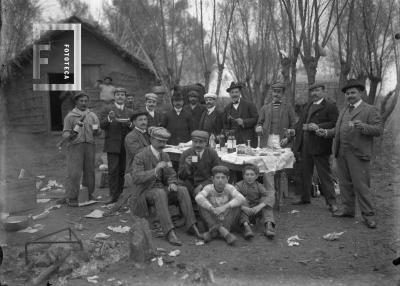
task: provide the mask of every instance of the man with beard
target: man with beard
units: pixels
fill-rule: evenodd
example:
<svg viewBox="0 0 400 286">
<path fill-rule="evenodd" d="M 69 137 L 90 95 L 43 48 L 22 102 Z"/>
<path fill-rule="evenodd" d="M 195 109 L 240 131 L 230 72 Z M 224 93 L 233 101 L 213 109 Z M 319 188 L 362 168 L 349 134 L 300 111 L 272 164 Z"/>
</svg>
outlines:
<svg viewBox="0 0 400 286">
<path fill-rule="evenodd" d="M 334 136 L 334 146 L 333 151 L 337 161 L 339 182 L 342 201 L 342 208 L 333 213 L 333 217 L 354 217 L 355 213 L 355 201 L 357 200 L 363 218 L 365 223 L 368 228 L 376 228 L 375 214 L 373 198 L 373 194 L 370 183 L 370 162 L 373 152 L 373 137 L 381 136 L 383 127 L 379 111 L 376 107 L 363 102 L 361 96 L 365 88 L 363 83 L 353 79 L 352 78 L 342 90 L 345 94 L 348 105 L 344 107 L 339 116 L 339 118 L 334 129 L 329 130 L 321 129 L 316 131 L 319 136 L 330 137 Z"/>
<path fill-rule="evenodd" d="M 254 128 L 257 123 L 258 117 L 257 109 L 254 104 L 243 99 L 241 93 L 242 85 L 239 83 L 231 82 L 230 86 L 227 90 L 232 100 L 232 102 L 227 105 L 224 110 L 223 126 L 225 130 L 234 130 L 237 144 L 247 144 L 247 140 L 251 140 L 252 147 L 257 147 L 257 142 Z"/>
<path fill-rule="evenodd" d="M 302 186 L 300 189 L 300 199 L 292 203 L 296 205 L 301 204 L 309 204 L 310 200 L 312 185 L 312 178 L 315 164 L 321 183 L 321 191 L 331 212 L 337 212 L 337 206 L 332 173 L 329 159 L 332 152 L 332 139 L 323 138 L 317 135 L 316 131 L 319 129 L 329 129 L 334 127 L 338 117 L 338 111 L 336 105 L 331 103 L 326 99 L 325 84 L 314 84 L 309 87 L 312 102 L 306 105 L 300 116 L 296 131 L 296 138 L 294 151 L 300 153 L 300 162 Z"/>
<path fill-rule="evenodd" d="M 89 200 L 93 199 L 93 194 L 95 186 L 95 143 L 94 136 L 98 135 L 99 120 L 95 113 L 91 112 L 87 107 L 89 96 L 83 92 L 79 92 L 72 97 L 75 103 L 75 108 L 67 114 L 64 120 L 63 138 L 69 141 L 69 145 L 67 151 L 67 165 L 66 190 L 67 204 L 74 207 L 78 206 L 78 198 L 82 174 L 83 174 L 82 184 L 88 188 Z"/>
<path fill-rule="evenodd" d="M 145 110 L 135 110 L 131 117 L 131 121 L 135 127 L 134 129 L 127 134 L 125 138 L 126 160 L 126 174 L 130 174 L 133 160 L 136 154 L 140 152 L 143 148 L 150 145 L 149 136 L 147 132 L 148 122 L 148 112 Z"/>
<path fill-rule="evenodd" d="M 184 108 L 183 108 L 187 113 L 191 114 L 193 126 L 192 124 L 192 130 L 196 130 L 198 129 L 200 120 L 202 115 L 206 108 L 202 105 L 199 102 L 199 94 L 197 91 L 193 90 L 188 93 L 189 100 L 189 104 L 184 106 Z"/>
<path fill-rule="evenodd" d="M 179 186 L 177 178 L 168 154 L 163 152 L 166 144 L 171 135 L 165 128 L 159 127 L 151 127 L 149 130 L 151 145 L 145 148 L 135 156 L 132 166 L 132 173 L 133 187 L 132 191 L 134 195 L 130 200 L 132 214 L 142 217 L 148 212 L 144 209 L 147 202 L 154 205 L 163 230 L 167 237 L 168 243 L 179 246 L 183 244 L 176 235 L 170 214 L 168 208 L 168 202 L 173 200 L 177 201 L 185 219 L 186 230 L 194 233 L 198 238 L 202 237 L 196 225 L 196 221 L 191 202 L 190 196 L 185 186 Z"/>
<path fill-rule="evenodd" d="M 160 111 L 156 109 L 158 98 L 157 94 L 152 93 L 149 93 L 145 94 L 145 107 L 149 115 L 148 118 L 148 127 L 155 126 L 159 127 L 161 125 L 162 119 L 162 115 Z"/>
<path fill-rule="evenodd" d="M 166 113 L 163 117 L 161 126 L 167 129 L 171 134 L 168 144 L 173 145 L 179 145 L 179 143 L 184 143 L 190 141 L 193 123 L 192 122 L 192 115 L 183 109 L 184 100 L 182 95 L 180 91 L 175 91 L 172 97 L 171 102 L 172 100 L 173 109 Z"/>
<path fill-rule="evenodd" d="M 192 141 L 192 147 L 189 149 L 183 152 L 180 158 L 178 175 L 180 179 L 185 181 L 185 184 L 193 198 L 207 185 L 212 183 L 211 178 L 212 174 L 211 172 L 212 168 L 220 164 L 220 159 L 216 151 L 210 147 L 206 147 L 209 139 L 209 134 L 204 131 L 196 130 L 191 133 Z"/>
<path fill-rule="evenodd" d="M 126 163 L 126 158 L 124 142 L 126 134 L 129 132 L 132 125 L 130 119 L 133 111 L 125 107 L 126 91 L 124 88 L 116 88 L 114 96 L 114 103 L 107 107 L 102 113 L 100 122 L 100 126 L 105 132 L 105 137 L 104 150 L 107 154 L 110 201 L 107 203 L 115 203 L 118 199 L 123 190 L 124 184 L 124 179 Z"/>
<path fill-rule="evenodd" d="M 204 97 L 206 104 L 206 109 L 203 113 L 200 120 L 199 126 L 199 130 L 203 130 L 208 132 L 210 134 L 218 135 L 220 134 L 223 127 L 223 114 L 219 111 L 216 108 L 216 104 L 217 94 L 207 93 L 204 96 Z"/>
</svg>

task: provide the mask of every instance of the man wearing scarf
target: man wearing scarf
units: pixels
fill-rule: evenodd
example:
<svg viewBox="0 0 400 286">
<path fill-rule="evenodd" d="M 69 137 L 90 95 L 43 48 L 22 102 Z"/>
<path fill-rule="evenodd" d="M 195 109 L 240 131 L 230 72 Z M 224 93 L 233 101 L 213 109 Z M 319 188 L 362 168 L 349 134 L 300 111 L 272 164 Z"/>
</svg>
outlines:
<svg viewBox="0 0 400 286">
<path fill-rule="evenodd" d="M 82 185 L 88 187 L 89 199 L 93 199 L 93 194 L 95 186 L 95 143 L 94 136 L 98 135 L 99 120 L 95 113 L 91 112 L 87 107 L 87 103 L 89 98 L 87 94 L 83 92 L 79 92 L 72 97 L 75 103 L 75 108 L 67 114 L 64 120 L 64 127 L 62 136 L 69 142 L 67 153 L 67 174 L 65 186 L 66 186 L 66 197 L 68 206 L 78 206 L 78 198 L 80 187 L 81 178 L 83 173 Z"/>
</svg>

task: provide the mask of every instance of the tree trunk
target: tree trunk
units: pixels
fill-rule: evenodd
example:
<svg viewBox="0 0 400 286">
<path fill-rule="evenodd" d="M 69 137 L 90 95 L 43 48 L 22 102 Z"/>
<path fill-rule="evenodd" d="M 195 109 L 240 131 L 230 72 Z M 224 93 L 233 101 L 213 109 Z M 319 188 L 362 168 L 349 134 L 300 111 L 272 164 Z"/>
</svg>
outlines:
<svg viewBox="0 0 400 286">
<path fill-rule="evenodd" d="M 377 91 L 378 86 L 381 81 L 381 78 L 373 76 L 371 76 L 369 77 L 370 81 L 370 90 L 368 96 L 368 103 L 374 105 Z"/>
<path fill-rule="evenodd" d="M 306 59 L 304 59 L 303 63 L 305 67 L 307 73 L 308 83 L 310 85 L 314 84 L 315 82 L 317 70 L 318 60 L 314 57 L 310 57 Z"/>
<path fill-rule="evenodd" d="M 345 86 L 347 82 L 347 78 L 349 74 L 350 70 L 350 68 L 349 66 L 345 61 L 341 62 L 341 69 L 339 77 L 339 85 L 335 100 L 336 100 L 336 104 L 339 110 L 345 105 L 345 98 L 342 94 L 342 93 L 341 89 Z"/>
<path fill-rule="evenodd" d="M 208 92 L 209 88 L 210 81 L 211 71 L 208 70 L 203 73 L 204 77 L 205 87 L 205 91 Z"/>
<path fill-rule="evenodd" d="M 219 95 L 222 79 L 223 72 L 224 68 L 222 64 L 218 65 L 218 72 L 217 81 L 216 94 L 219 98 Z"/>
</svg>

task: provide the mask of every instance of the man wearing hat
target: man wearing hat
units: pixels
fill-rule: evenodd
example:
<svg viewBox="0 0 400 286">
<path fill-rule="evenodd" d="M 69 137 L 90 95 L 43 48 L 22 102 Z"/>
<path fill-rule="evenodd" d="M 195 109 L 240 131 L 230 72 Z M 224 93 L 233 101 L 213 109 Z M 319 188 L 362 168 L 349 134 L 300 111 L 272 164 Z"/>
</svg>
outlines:
<svg viewBox="0 0 400 286">
<path fill-rule="evenodd" d="M 365 89 L 364 84 L 352 78 L 342 90 L 345 95 L 348 104 L 343 109 L 340 114 L 334 130 L 327 132 L 327 130 L 320 130 L 320 135 L 326 137 L 334 136 L 334 155 L 337 159 L 338 173 L 340 189 L 342 200 L 342 208 L 332 214 L 336 217 L 354 217 L 355 213 L 355 199 L 357 201 L 366 225 L 370 228 L 376 228 L 377 223 L 374 218 L 375 214 L 372 192 L 370 182 L 370 162 L 373 152 L 373 137 L 381 136 L 383 127 L 379 111 L 376 107 L 368 104 L 362 101 L 362 94 Z"/>
<path fill-rule="evenodd" d="M 199 128 L 199 130 L 203 130 L 208 132 L 209 134 L 213 134 L 216 136 L 220 134 L 222 130 L 223 126 L 223 113 L 217 110 L 216 107 L 216 103 L 217 95 L 212 93 L 206 93 L 204 96 L 206 107 L 200 119 Z"/>
<path fill-rule="evenodd" d="M 194 130 L 191 135 L 192 141 L 192 147 L 182 153 L 179 163 L 179 169 L 178 173 L 179 179 L 184 180 L 185 184 L 192 196 L 194 198 L 198 192 L 200 192 L 204 186 L 212 183 L 211 178 L 211 169 L 220 164 L 220 158 L 215 150 L 207 146 L 209 135 L 206 131 Z"/>
<path fill-rule="evenodd" d="M 161 126 L 167 129 L 171 134 L 168 144 L 173 145 L 180 145 L 178 144 L 190 141 L 193 124 L 192 121 L 192 115 L 183 109 L 184 99 L 180 90 L 174 92 L 171 99 L 173 107 L 172 110 L 168 111 L 163 117 Z"/>
<path fill-rule="evenodd" d="M 195 199 L 199 207 L 201 215 L 206 222 L 209 229 L 203 236 L 205 242 L 208 242 L 219 235 L 224 238 L 229 245 L 233 245 L 237 239 L 230 231 L 232 227 L 240 222 L 241 206 L 246 203 L 246 200 L 240 192 L 236 190 L 236 188 L 228 183 L 229 177 L 229 170 L 226 166 L 219 166 L 215 166 L 212 170 L 212 177 L 213 183 L 204 187 L 203 190 L 196 195 Z"/>
<path fill-rule="evenodd" d="M 93 199 L 93 194 L 95 186 L 95 141 L 94 136 L 98 135 L 99 131 L 99 120 L 95 113 L 91 112 L 87 107 L 89 97 L 85 92 L 80 92 L 72 96 L 75 104 L 75 108 L 67 114 L 64 120 L 63 138 L 69 142 L 67 153 L 67 174 L 65 188 L 66 186 L 66 196 L 68 205 L 73 206 L 78 206 L 78 199 L 82 174 L 84 179 L 81 184 L 88 187 L 89 199 Z"/>
<path fill-rule="evenodd" d="M 188 92 L 189 104 L 186 105 L 182 108 L 191 115 L 192 119 L 193 126 L 192 124 L 192 130 L 197 130 L 199 127 L 199 123 L 202 115 L 206 108 L 202 105 L 200 104 L 199 100 L 199 96 L 200 96 L 198 92 L 194 90 L 192 90 Z"/>
<path fill-rule="evenodd" d="M 177 177 L 168 154 L 163 152 L 165 146 L 171 135 L 165 128 L 159 127 L 150 127 L 149 130 L 151 145 L 145 148 L 135 156 L 132 166 L 132 180 L 133 186 L 132 191 L 134 195 L 130 198 L 131 211 L 133 214 L 142 217 L 148 214 L 145 201 L 154 205 L 163 230 L 167 236 L 168 241 L 174 245 L 183 245 L 176 235 L 170 214 L 168 210 L 168 202 L 173 200 L 178 201 L 181 210 L 185 219 L 186 231 L 192 231 L 197 237 L 202 238 L 196 225 L 196 221 L 191 202 L 190 196 L 186 188 L 178 185 Z"/>
<path fill-rule="evenodd" d="M 131 92 L 126 94 L 126 101 L 125 103 L 126 107 L 132 110 L 134 110 L 135 109 L 134 104 L 135 94 Z"/>
<path fill-rule="evenodd" d="M 149 93 L 145 94 L 145 107 L 149 115 L 148 118 L 148 127 L 155 126 L 159 127 L 161 125 L 162 119 L 162 115 L 160 111 L 156 109 L 158 98 L 157 94 L 153 93 Z"/>
<path fill-rule="evenodd" d="M 126 135 L 130 130 L 132 126 L 130 119 L 133 111 L 125 106 L 126 94 L 126 90 L 123 88 L 116 88 L 114 95 L 114 103 L 113 103 L 105 108 L 100 117 L 100 126 L 105 132 L 105 137 L 104 150 L 107 154 L 108 171 L 110 203 L 115 203 L 122 192 L 124 185 L 124 180 L 126 159 L 125 148 L 124 144 Z"/>
<path fill-rule="evenodd" d="M 311 202 L 310 197 L 311 196 L 313 171 L 315 165 L 321 184 L 321 192 L 324 196 L 329 209 L 333 212 L 337 211 L 337 206 L 332 173 L 330 162 L 330 156 L 332 152 L 332 139 L 324 138 L 317 135 L 316 131 L 320 129 L 328 129 L 334 127 L 338 116 L 338 111 L 336 105 L 331 103 L 326 99 L 325 85 L 317 82 L 309 87 L 311 102 L 306 105 L 300 116 L 296 130 L 296 137 L 294 151 L 300 153 L 301 182 L 300 193 L 300 199 L 292 203 L 295 204 L 308 204 Z"/>
<path fill-rule="evenodd" d="M 256 106 L 252 103 L 243 99 L 241 93 L 242 85 L 239 83 L 231 82 L 230 86 L 227 90 L 232 100 L 232 102 L 227 105 L 224 110 L 223 127 L 226 130 L 234 130 L 237 144 L 247 144 L 247 140 L 251 140 L 252 147 L 257 147 L 257 142 L 254 128 L 257 123 L 258 115 Z"/>
<path fill-rule="evenodd" d="M 149 116 L 147 110 L 143 109 L 134 110 L 134 111 L 131 117 L 131 121 L 135 127 L 126 135 L 125 139 L 126 161 L 126 174 L 130 174 L 132 167 L 133 160 L 135 155 L 140 152 L 143 148 L 150 145 L 150 141 L 149 136 L 147 131 L 148 123 L 148 118 Z"/>
</svg>

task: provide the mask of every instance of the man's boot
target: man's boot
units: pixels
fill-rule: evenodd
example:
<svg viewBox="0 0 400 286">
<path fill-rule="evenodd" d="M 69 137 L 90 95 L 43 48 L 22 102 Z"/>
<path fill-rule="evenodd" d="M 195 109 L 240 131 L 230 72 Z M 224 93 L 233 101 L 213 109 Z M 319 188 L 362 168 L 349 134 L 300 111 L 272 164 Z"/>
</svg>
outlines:
<svg viewBox="0 0 400 286">
<path fill-rule="evenodd" d="M 244 223 L 243 225 L 244 229 L 244 237 L 246 240 L 250 239 L 254 237 L 254 234 L 249 224 L 248 223 Z"/>
<path fill-rule="evenodd" d="M 182 246 L 183 243 L 179 240 L 175 233 L 173 229 L 171 230 L 170 230 L 167 236 L 167 239 L 170 244 L 177 246 Z"/>
</svg>

